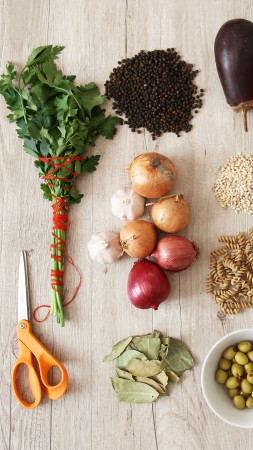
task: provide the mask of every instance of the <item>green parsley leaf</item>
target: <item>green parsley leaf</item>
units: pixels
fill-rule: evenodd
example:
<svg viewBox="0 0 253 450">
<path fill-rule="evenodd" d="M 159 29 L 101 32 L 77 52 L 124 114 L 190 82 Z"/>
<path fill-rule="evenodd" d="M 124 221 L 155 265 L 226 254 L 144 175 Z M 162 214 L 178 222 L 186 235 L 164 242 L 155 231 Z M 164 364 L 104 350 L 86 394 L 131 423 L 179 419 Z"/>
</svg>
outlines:
<svg viewBox="0 0 253 450">
<path fill-rule="evenodd" d="M 52 199 L 52 197 L 51 192 L 49 186 L 45 184 L 41 184 L 40 186 L 43 192 L 43 198 L 51 201 Z"/>
<path fill-rule="evenodd" d="M 47 156 L 49 152 L 50 143 L 49 142 L 44 136 L 40 143 L 40 152 L 44 157 L 48 157 Z"/>
<path fill-rule="evenodd" d="M 94 83 L 90 83 L 83 87 L 82 86 L 77 88 L 79 97 L 80 98 L 80 102 L 86 112 L 91 113 L 92 109 L 96 106 L 101 105 L 105 102 L 106 98 L 105 96 L 101 96 L 98 86 Z"/>
<path fill-rule="evenodd" d="M 122 124 L 122 119 L 118 117 L 108 116 L 104 121 L 100 129 L 102 135 L 103 135 L 108 139 L 112 139 L 115 133 L 115 126 L 121 124 Z"/>
<path fill-rule="evenodd" d="M 30 139 L 26 138 L 24 140 L 24 150 L 30 155 L 35 157 L 36 159 L 38 156 L 38 154 L 36 144 L 34 139 Z"/>
<path fill-rule="evenodd" d="M 42 46 L 37 48 L 33 50 L 30 56 L 27 61 L 26 66 L 27 67 L 44 62 L 50 60 L 55 60 L 58 56 L 60 52 L 64 49 L 64 46 L 55 46 L 50 45 L 46 46 Z"/>
<path fill-rule="evenodd" d="M 94 146 L 100 135 L 110 139 L 114 136 L 116 126 L 122 122 L 121 118 L 110 116 L 106 117 L 105 112 L 101 107 L 106 102 L 106 97 L 101 94 L 96 83 L 92 82 L 83 86 L 75 84 L 75 75 L 65 75 L 57 68 L 56 61 L 64 47 L 60 46 L 46 45 L 33 50 L 20 74 L 15 71 L 13 64 L 8 63 L 6 67 L 6 73 L 0 76 L 0 93 L 4 98 L 10 113 L 8 117 L 9 121 L 17 123 L 17 133 L 24 143 L 24 150 L 35 158 L 35 166 L 39 177 L 47 175 L 53 168 L 52 161 L 42 161 L 37 158 L 58 157 L 56 166 L 49 184 L 42 184 L 44 198 L 52 201 L 53 196 L 62 196 L 70 203 L 79 203 L 82 197 L 73 184 L 77 174 L 95 171 L 99 162 L 100 155 L 92 155 L 79 161 L 70 161 L 69 164 L 65 164 L 67 156 L 84 155 L 87 150 L 87 146 Z"/>
<path fill-rule="evenodd" d="M 5 90 L 6 90 L 11 87 L 12 87 L 13 83 L 14 78 L 15 80 L 16 74 L 16 70 L 15 72 L 14 67 L 12 64 L 8 63 L 6 66 L 6 72 L 8 73 L 1 75 L 0 86 L 0 93 L 3 94 Z"/>
<path fill-rule="evenodd" d="M 91 172 L 95 171 L 99 162 L 100 156 L 101 155 L 93 155 L 90 157 L 86 157 L 82 164 L 81 169 L 81 173 L 87 172 Z"/>
<path fill-rule="evenodd" d="M 35 140 L 38 140 L 40 137 L 40 129 L 36 123 L 37 122 L 29 121 L 27 125 L 27 127 L 31 137 Z"/>
</svg>

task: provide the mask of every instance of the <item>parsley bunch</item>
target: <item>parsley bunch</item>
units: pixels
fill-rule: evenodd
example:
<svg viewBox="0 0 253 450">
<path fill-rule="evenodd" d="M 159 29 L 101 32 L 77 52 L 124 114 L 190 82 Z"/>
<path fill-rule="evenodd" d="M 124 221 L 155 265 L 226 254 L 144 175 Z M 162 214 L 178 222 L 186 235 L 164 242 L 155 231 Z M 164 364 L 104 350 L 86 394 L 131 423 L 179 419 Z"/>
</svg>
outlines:
<svg viewBox="0 0 253 450">
<path fill-rule="evenodd" d="M 44 197 L 54 203 L 56 214 L 60 214 L 65 217 L 68 211 L 68 205 L 80 202 L 83 196 L 74 185 L 75 178 L 82 173 L 95 171 L 99 161 L 100 155 L 85 156 L 87 148 L 95 145 L 97 138 L 101 135 L 108 139 L 112 139 L 116 131 L 115 126 L 123 121 L 118 117 L 105 114 L 105 110 L 101 107 L 107 98 L 100 94 L 98 86 L 93 82 L 84 86 L 75 84 L 75 75 L 66 76 L 57 68 L 55 61 L 64 47 L 48 45 L 34 49 L 20 73 L 15 70 L 13 64 L 7 64 L 5 73 L 0 77 L 0 93 L 4 98 L 11 113 L 7 116 L 9 121 L 16 123 L 18 136 L 23 140 L 24 150 L 35 158 L 35 166 L 39 176 L 45 180 L 41 185 Z M 65 256 L 65 249 L 66 227 L 54 225 L 51 247 L 52 267 L 51 277 L 52 281 L 52 296 L 51 313 L 55 315 L 62 326 L 64 325 L 63 302 L 63 279 Z"/>
</svg>

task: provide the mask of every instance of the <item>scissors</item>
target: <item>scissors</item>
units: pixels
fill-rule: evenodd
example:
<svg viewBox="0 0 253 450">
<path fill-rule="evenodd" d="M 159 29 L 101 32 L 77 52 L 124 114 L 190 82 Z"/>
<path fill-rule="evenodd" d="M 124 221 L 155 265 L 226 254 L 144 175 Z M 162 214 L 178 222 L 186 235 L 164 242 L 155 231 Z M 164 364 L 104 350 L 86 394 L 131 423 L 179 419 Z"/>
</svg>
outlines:
<svg viewBox="0 0 253 450">
<path fill-rule="evenodd" d="M 40 403 L 42 396 L 42 391 L 41 384 L 43 385 L 46 395 L 51 399 L 55 400 L 61 397 L 66 391 L 68 383 L 68 375 L 65 368 L 42 344 L 35 336 L 32 332 L 30 320 L 30 303 L 28 279 L 27 256 L 26 252 L 22 251 L 20 256 L 19 271 L 18 306 L 18 317 L 17 332 L 19 348 L 19 355 L 14 367 L 12 375 L 12 386 L 17 399 L 23 407 L 31 409 L 36 407 Z M 19 393 L 17 384 L 18 372 L 19 367 L 24 364 L 28 368 L 29 380 L 30 385 L 34 398 L 34 403 L 27 403 Z M 50 385 L 48 378 L 49 370 L 56 365 L 61 373 L 61 381 L 56 385 Z M 40 378 L 36 371 L 34 366 L 33 357 L 37 360 L 39 370 Z"/>
</svg>

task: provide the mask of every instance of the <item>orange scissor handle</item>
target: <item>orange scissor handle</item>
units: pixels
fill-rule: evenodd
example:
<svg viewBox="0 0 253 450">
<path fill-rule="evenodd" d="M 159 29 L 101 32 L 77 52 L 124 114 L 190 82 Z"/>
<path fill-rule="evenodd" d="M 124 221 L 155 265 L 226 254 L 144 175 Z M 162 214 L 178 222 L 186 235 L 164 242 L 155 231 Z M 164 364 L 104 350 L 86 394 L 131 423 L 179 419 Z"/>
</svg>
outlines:
<svg viewBox="0 0 253 450">
<path fill-rule="evenodd" d="M 35 404 L 39 399 L 39 393 L 38 386 L 39 380 L 35 381 L 38 377 L 33 366 L 32 355 L 33 354 L 37 360 L 42 384 L 46 393 L 49 398 L 55 400 L 60 398 L 66 391 L 68 384 L 68 375 L 65 368 L 43 345 L 35 336 L 32 332 L 31 323 L 25 320 L 21 320 L 17 326 L 17 335 L 20 342 L 20 354 L 13 371 L 13 376 L 16 380 L 16 375 L 17 366 L 23 363 L 27 365 L 29 370 L 29 379 L 33 393 L 35 398 Z M 61 373 L 61 381 L 56 385 L 49 385 L 48 375 L 50 370 L 53 366 L 57 366 Z M 16 381 L 13 383 L 15 395 L 17 395 L 15 389 L 16 385 Z M 27 356 L 29 352 L 31 356 Z M 17 396 L 17 397 L 20 402 L 19 396 Z M 27 351 L 23 348 L 26 347 Z M 36 405 L 32 406 L 33 407 L 38 406 Z"/>
<path fill-rule="evenodd" d="M 40 403 L 42 395 L 41 385 L 33 364 L 32 358 L 32 354 L 28 348 L 19 340 L 19 356 L 14 367 L 12 375 L 12 383 L 13 389 L 17 399 L 24 407 L 29 409 L 34 408 Z M 17 374 L 19 367 L 24 363 L 28 369 L 29 379 L 31 390 L 34 397 L 34 403 L 27 403 L 22 397 L 19 392 L 17 385 Z"/>
</svg>

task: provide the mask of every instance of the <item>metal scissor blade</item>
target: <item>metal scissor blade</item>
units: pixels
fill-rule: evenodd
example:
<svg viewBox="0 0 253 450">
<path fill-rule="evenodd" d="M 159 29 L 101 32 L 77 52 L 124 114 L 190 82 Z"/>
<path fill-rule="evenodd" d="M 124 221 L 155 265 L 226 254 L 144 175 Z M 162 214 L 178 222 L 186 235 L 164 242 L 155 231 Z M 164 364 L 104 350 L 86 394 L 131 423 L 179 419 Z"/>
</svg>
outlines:
<svg viewBox="0 0 253 450">
<path fill-rule="evenodd" d="M 25 251 L 22 251 L 20 256 L 19 269 L 18 295 L 18 322 L 21 320 L 30 320 L 30 307 L 29 288 L 28 283 L 27 260 L 27 256 Z"/>
</svg>

